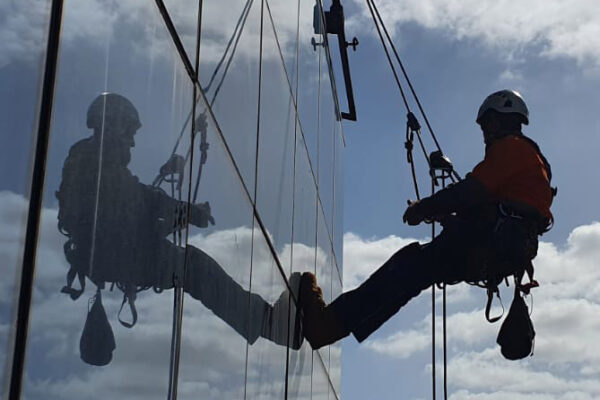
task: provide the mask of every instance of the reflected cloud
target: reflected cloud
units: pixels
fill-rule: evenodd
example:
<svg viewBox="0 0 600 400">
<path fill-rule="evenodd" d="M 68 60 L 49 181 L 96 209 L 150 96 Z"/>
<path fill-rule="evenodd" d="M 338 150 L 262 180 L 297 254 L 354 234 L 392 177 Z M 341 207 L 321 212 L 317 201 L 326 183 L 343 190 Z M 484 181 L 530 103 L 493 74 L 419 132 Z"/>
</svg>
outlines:
<svg viewBox="0 0 600 400">
<path fill-rule="evenodd" d="M 65 276 L 70 266 L 64 258 L 62 246 L 64 238 L 56 228 L 58 210 L 44 208 L 42 214 L 38 271 L 35 289 L 35 304 L 32 319 L 30 363 L 36 363 L 41 370 L 36 373 L 28 372 L 26 391 L 28 398 L 79 399 L 83 396 L 90 399 L 101 399 L 126 395 L 127 398 L 142 399 L 153 397 L 165 390 L 168 381 L 148 380 L 148 376 L 169 376 L 166 361 L 169 357 L 169 347 L 165 345 L 171 338 L 171 323 L 164 323 L 170 319 L 172 311 L 172 291 L 157 294 L 149 291 L 139 293 L 136 304 L 140 320 L 132 330 L 119 325 L 116 318 L 122 301 L 122 293 L 104 290 L 103 303 L 117 339 L 117 346 L 111 363 L 107 368 L 82 367 L 78 345 L 87 309 L 86 299 L 94 295 L 93 285 L 88 285 L 81 301 L 74 302 L 58 290 L 64 285 Z M 183 334 L 186 356 L 182 358 L 180 369 L 195 371 L 194 380 L 182 379 L 179 394 L 183 398 L 200 396 L 207 399 L 237 398 L 239 392 L 231 383 L 244 379 L 244 370 L 235 373 L 245 362 L 245 341 L 241 343 L 231 327 L 212 312 L 190 298 L 186 303 Z M 235 262 L 235 252 L 251 246 L 252 230 L 247 226 L 193 235 L 190 242 L 207 250 L 221 261 L 228 260 Z M 21 195 L 3 191 L 0 200 L 0 209 L 6 209 L 6 205 L 27 208 L 27 202 Z M 255 291 L 267 291 L 269 283 L 257 278 Z M 261 362 L 279 367 L 282 360 L 267 358 Z M 8 256 L 14 247 L 0 246 L 0 254 Z M 196 363 L 211 359 L 211 364 L 199 369 Z M 8 329 L 8 321 L 0 321 L 0 333 Z M 0 225 L 3 229 L 10 230 L 11 225 L 3 218 Z M 260 393 L 268 392 L 268 388 L 259 388 Z M 49 374 L 62 379 L 49 379 Z M 287 325 L 287 307 L 285 320 Z"/>
<path fill-rule="evenodd" d="M 115 29 L 126 28 L 137 35 L 135 42 L 139 51 L 135 56 L 142 57 L 160 57 L 166 54 L 164 48 L 172 46 L 167 35 L 157 38 L 158 30 L 147 21 L 155 21 L 158 12 L 155 4 L 140 0 L 132 0 L 125 2 L 110 0 L 85 0 L 71 3 L 64 9 L 61 39 L 61 46 L 68 47 L 76 44 L 103 48 Z M 0 3 L 0 42 L 11 45 L 0 47 L 0 67 L 12 62 L 25 61 L 33 61 L 33 57 L 38 57 L 44 46 L 49 16 L 50 2 L 33 0 L 11 0 Z M 225 45 L 233 33 L 233 29 L 246 1 L 228 0 L 228 6 L 222 2 L 205 2 L 204 7 L 202 54 L 203 62 L 216 63 L 222 55 Z M 193 3 L 167 1 L 166 5 L 182 41 L 189 47 L 196 42 L 197 13 L 189 11 Z M 292 7 L 284 7 L 274 4 L 278 17 L 286 22 L 277 32 L 284 49 L 290 47 L 290 43 L 295 42 L 295 23 L 287 23 L 296 19 L 297 10 Z M 244 29 L 245 33 L 258 42 L 260 38 L 260 19 L 249 18 Z M 252 48 L 242 47 L 236 52 L 245 57 L 257 58 L 259 53 Z M 256 0 L 251 5 L 260 9 L 260 1 Z M 276 56 L 275 52 L 268 56 Z"/>
</svg>

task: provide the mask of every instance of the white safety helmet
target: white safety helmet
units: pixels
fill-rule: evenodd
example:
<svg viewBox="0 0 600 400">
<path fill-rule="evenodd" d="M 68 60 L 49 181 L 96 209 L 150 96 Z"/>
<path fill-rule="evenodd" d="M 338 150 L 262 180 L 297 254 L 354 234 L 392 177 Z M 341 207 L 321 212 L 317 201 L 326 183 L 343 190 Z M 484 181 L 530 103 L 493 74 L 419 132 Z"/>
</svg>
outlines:
<svg viewBox="0 0 600 400">
<path fill-rule="evenodd" d="M 487 110 L 494 110 L 500 113 L 516 113 L 521 116 L 525 125 L 527 125 L 529 121 L 529 114 L 528 109 L 521 95 L 517 91 L 511 90 L 501 90 L 490 95 L 485 99 L 479 109 L 476 121 L 478 124 Z"/>
</svg>

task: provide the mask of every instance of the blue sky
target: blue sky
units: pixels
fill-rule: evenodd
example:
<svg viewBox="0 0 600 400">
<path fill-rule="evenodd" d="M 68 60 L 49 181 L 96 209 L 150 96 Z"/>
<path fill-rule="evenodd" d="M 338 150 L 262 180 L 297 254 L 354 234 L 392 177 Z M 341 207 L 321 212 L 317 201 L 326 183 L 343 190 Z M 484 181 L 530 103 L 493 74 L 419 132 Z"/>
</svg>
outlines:
<svg viewBox="0 0 600 400">
<path fill-rule="evenodd" d="M 600 80 L 599 5 L 592 2 L 529 1 L 516 3 L 505 1 L 386 1 L 377 2 L 387 26 L 393 30 L 395 43 L 441 144 L 462 176 L 483 157 L 483 144 L 479 127 L 473 122 L 482 99 L 493 91 L 506 88 L 520 90 L 530 108 L 531 122 L 523 131 L 538 142 L 551 163 L 559 192 L 552 209 L 557 220 L 553 231 L 543 236 L 536 271 L 542 287 L 535 292 L 534 322 L 538 331 L 536 354 L 532 359 L 510 363 L 503 360 L 494 341 L 499 324 L 489 326 L 483 317 L 484 292 L 459 286 L 449 291 L 449 388 L 452 399 L 551 398 L 598 398 L 598 387 L 586 385 L 598 376 L 588 368 L 595 364 L 576 349 L 559 356 L 551 350 L 557 346 L 580 346 L 586 354 L 595 353 L 594 342 L 586 342 L 580 330 L 593 315 L 584 310 L 598 310 L 598 303 L 590 293 L 598 291 L 598 284 L 589 279 L 579 290 L 569 291 L 573 262 L 586 277 L 595 276 L 594 261 L 599 234 L 597 200 L 599 194 L 594 161 L 600 147 L 599 88 Z M 365 3 L 358 1 L 346 2 L 347 36 L 359 36 L 359 52 L 349 53 L 359 120 L 343 124 L 346 137 L 345 166 L 345 289 L 357 284 L 409 238 L 427 239 L 429 227 L 409 227 L 400 221 L 407 199 L 415 198 L 403 145 L 406 114 Z M 423 294 L 402 310 L 361 346 L 352 339 L 343 340 L 343 395 L 345 399 L 431 398 L 429 318 L 430 314 L 430 293 Z M 555 331 L 565 309 L 579 310 L 571 315 L 573 330 Z M 421 191 L 430 191 L 427 175 L 421 174 Z M 511 294 L 506 292 L 504 303 L 510 302 Z M 420 157 L 420 170 L 426 167 Z M 338 88 L 342 87 L 338 72 Z"/>
</svg>

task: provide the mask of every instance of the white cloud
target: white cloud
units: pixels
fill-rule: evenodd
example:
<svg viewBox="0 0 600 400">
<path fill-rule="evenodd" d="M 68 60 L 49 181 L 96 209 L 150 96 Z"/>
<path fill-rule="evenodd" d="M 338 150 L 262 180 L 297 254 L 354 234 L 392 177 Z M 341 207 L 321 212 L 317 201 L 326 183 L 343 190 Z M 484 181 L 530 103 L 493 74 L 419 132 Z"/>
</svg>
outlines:
<svg viewBox="0 0 600 400">
<path fill-rule="evenodd" d="M 542 242 L 536 260 L 536 278 L 542 285 L 533 291 L 534 302 L 532 318 L 537 332 L 534 357 L 517 362 L 503 360 L 495 340 L 500 324 L 490 324 L 485 321 L 483 309 L 485 298 L 482 290 L 462 284 L 468 294 L 459 302 L 454 303 L 453 312 L 448 315 L 449 383 L 452 399 L 553 399 L 594 399 L 600 397 L 600 385 L 594 377 L 600 372 L 600 349 L 597 345 L 597 334 L 600 330 L 600 273 L 597 266 L 600 249 L 600 223 L 596 222 L 575 228 L 564 246 L 558 247 L 552 243 Z M 431 315 L 427 315 L 418 322 L 386 337 L 367 341 L 364 347 L 379 354 L 403 359 L 429 351 L 431 344 Z M 366 250 L 367 262 L 376 265 L 394 251 L 393 244 L 407 243 L 401 239 L 364 240 L 355 235 L 347 235 L 345 254 Z M 366 275 L 358 265 L 346 263 L 345 268 L 349 277 Z M 504 302 L 506 307 L 512 298 L 512 289 L 504 289 Z M 441 337 L 441 316 L 436 316 L 437 338 Z M 449 292 L 449 302 L 453 298 Z"/>
<path fill-rule="evenodd" d="M 25 59 L 30 60 L 39 57 L 40 46 L 45 37 L 45 30 L 46 22 L 49 17 L 49 1 L 23 0 L 9 0 L 0 3 L 0 67 L 2 67 L 14 59 Z"/>
<path fill-rule="evenodd" d="M 405 239 L 394 236 L 389 236 L 382 239 L 363 239 L 353 233 L 346 233 L 344 236 L 344 287 L 346 291 L 355 288 L 399 249 L 416 240 L 412 239 Z"/>
<path fill-rule="evenodd" d="M 600 67 L 600 44 L 597 39 L 600 35 L 600 2 L 585 0 L 530 0 L 518 2 L 507 0 L 488 0 L 484 1 L 472 0 L 461 1 L 451 0 L 427 0 L 421 1 L 399 0 L 383 0 L 376 2 L 386 24 L 393 31 L 404 23 L 416 23 L 428 29 L 442 30 L 447 36 L 457 40 L 473 40 L 493 49 L 502 51 L 504 58 L 508 59 L 524 51 L 533 51 L 542 56 L 550 58 L 565 57 L 576 60 L 580 65 L 589 64 L 593 67 Z M 360 19 L 368 18 L 370 23 L 362 26 L 373 26 L 371 16 L 363 2 L 356 1 L 364 10 Z M 356 28 L 361 25 L 355 18 L 354 23 Z"/>
</svg>

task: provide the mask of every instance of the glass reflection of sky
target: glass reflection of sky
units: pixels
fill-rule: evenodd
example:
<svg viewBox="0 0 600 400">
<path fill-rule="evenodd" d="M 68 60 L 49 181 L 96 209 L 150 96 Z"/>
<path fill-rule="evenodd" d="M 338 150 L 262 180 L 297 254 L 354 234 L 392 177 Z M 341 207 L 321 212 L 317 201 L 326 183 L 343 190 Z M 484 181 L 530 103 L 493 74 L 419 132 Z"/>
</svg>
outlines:
<svg viewBox="0 0 600 400">
<path fill-rule="evenodd" d="M 124 95 L 137 107 L 142 125 L 136 136 L 129 169 L 144 183 L 150 184 L 170 154 L 179 135 L 184 131 L 178 152 L 185 153 L 190 145 L 188 118 L 192 102 L 192 85 L 155 5 L 140 1 L 124 3 L 87 0 L 65 4 L 40 236 L 24 392 L 28 398 L 165 398 L 168 380 L 174 292 L 140 292 L 137 302 L 139 322 L 132 330 L 123 327 L 115 320 L 123 297 L 120 291 L 103 291 L 103 302 L 118 344 L 110 364 L 103 368 L 88 366 L 80 361 L 78 345 L 94 285 L 88 282 L 86 293 L 76 303 L 60 292 L 69 267 L 62 248 L 65 239 L 56 229 L 58 205 L 54 193 L 60 184 L 62 166 L 72 144 L 92 134 L 86 126 L 86 109 L 99 92 L 110 91 Z M 331 240 L 324 251 L 315 245 L 317 220 L 315 177 L 318 157 L 317 138 L 334 127 L 319 124 L 319 80 L 327 77 L 320 59 L 324 49 L 311 47 L 313 4 L 306 2 L 269 3 L 270 15 L 261 16 L 261 1 L 254 0 L 236 52 L 213 106 L 215 121 L 209 117 L 209 153 L 200 186 L 198 201 L 210 201 L 216 225 L 207 229 L 190 228 L 189 243 L 207 251 L 239 285 L 250 289 L 250 255 L 254 246 L 252 291 L 274 304 L 287 286 L 272 256 L 276 256 L 285 271 L 315 270 L 315 261 L 326 270 L 327 297 L 331 297 Z M 246 391 L 281 399 L 284 382 L 272 374 L 285 370 L 286 349 L 262 338 L 251 347 L 246 361 L 246 340 L 198 302 L 185 296 L 179 394 L 183 398 L 239 398 Z M 2 97 L 2 132 L 3 149 L 0 202 L 3 211 L 0 228 L 4 234 L 0 255 L 14 275 L 23 241 L 29 154 L 31 150 L 38 81 L 45 33 L 40 22 L 31 30 L 39 38 L 22 52 L 0 50 L 0 80 L 12 95 Z M 245 1 L 204 2 L 200 72 L 200 84 L 206 85 L 231 36 Z M 191 3 L 164 2 L 191 62 L 195 58 L 196 11 Z M 312 354 L 307 343 L 288 356 L 297 376 L 288 378 L 300 398 L 310 397 Z M 13 276 L 0 282 L 0 347 L 5 348 L 9 330 L 9 313 L 13 306 Z M 28 20 L 47 21 L 47 11 L 24 1 L 10 10 Z M 266 233 L 252 220 L 252 201 L 256 194 L 257 211 L 265 225 Z M 259 59 L 262 53 L 261 106 L 258 102 Z M 258 180 L 255 180 L 257 122 L 259 131 Z M 247 375 L 246 364 L 253 365 L 265 374 Z M 193 181 L 198 174 L 198 157 L 197 153 L 191 172 Z M 299 225 L 292 251 L 292 221 Z M 205 93 L 211 103 L 217 84 Z M 203 112 L 207 106 L 201 98 L 196 111 Z M 260 53 L 261 17 L 263 21 L 263 47 Z M 333 178 L 333 159 L 325 163 Z M 321 376 L 326 394 L 328 381 L 324 371 Z M 320 240 L 327 229 L 321 220 Z M 272 254 L 267 242 L 273 243 L 276 254 Z M 320 96 L 332 96 L 331 89 Z"/>
</svg>

